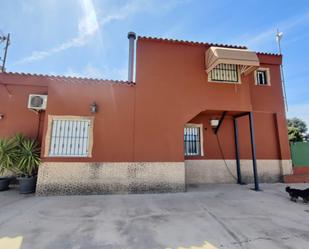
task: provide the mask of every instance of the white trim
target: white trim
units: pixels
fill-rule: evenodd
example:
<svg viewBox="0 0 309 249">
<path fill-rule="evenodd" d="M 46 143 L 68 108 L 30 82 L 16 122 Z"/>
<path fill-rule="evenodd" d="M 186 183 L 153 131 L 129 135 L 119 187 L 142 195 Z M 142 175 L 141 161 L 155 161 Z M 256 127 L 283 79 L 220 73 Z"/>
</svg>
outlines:
<svg viewBox="0 0 309 249">
<path fill-rule="evenodd" d="M 203 143 L 204 145 L 203 136 L 203 124 L 196 124 L 192 123 L 189 123 L 185 124 L 184 128 L 188 127 L 188 128 L 192 127 L 193 128 L 199 128 L 200 132 L 200 154 L 198 155 L 185 155 L 185 157 L 198 156 L 204 156 L 204 150 Z"/>
<path fill-rule="evenodd" d="M 261 68 L 257 68 L 254 72 L 254 75 L 255 85 L 260 86 L 271 86 L 270 70 L 269 68 L 265 68 L 259 67 Z M 266 73 L 267 83 L 266 85 L 258 84 L 257 79 L 257 71 L 265 71 Z"/>
<path fill-rule="evenodd" d="M 81 116 L 59 115 L 49 115 L 48 118 L 48 125 L 46 134 L 45 139 L 45 151 L 44 155 L 45 157 L 62 158 L 66 158 L 64 157 L 70 158 L 74 157 L 75 158 L 79 158 L 92 157 L 93 139 L 93 129 L 94 117 L 92 116 Z M 88 124 L 87 131 L 87 143 L 85 144 L 87 148 L 86 149 L 87 153 L 85 154 L 79 154 L 75 155 L 70 153 L 71 154 L 64 155 L 66 154 L 57 154 L 53 153 L 51 148 L 52 138 L 52 134 L 54 130 L 53 123 L 53 121 L 60 121 L 58 120 L 74 121 L 78 121 L 85 120 L 89 122 Z"/>
</svg>

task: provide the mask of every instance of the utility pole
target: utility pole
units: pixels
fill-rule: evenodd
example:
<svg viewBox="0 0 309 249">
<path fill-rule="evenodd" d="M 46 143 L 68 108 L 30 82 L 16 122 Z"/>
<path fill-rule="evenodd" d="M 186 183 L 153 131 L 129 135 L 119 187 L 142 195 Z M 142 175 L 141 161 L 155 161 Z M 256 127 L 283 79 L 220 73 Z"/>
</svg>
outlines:
<svg viewBox="0 0 309 249">
<path fill-rule="evenodd" d="M 286 111 L 287 113 L 288 109 L 287 98 L 286 94 L 285 81 L 283 67 L 283 60 L 280 66 L 281 77 L 283 92 L 285 105 Z M 276 40 L 278 47 L 279 54 L 282 55 L 281 44 L 281 40 L 283 36 L 283 32 L 279 32 L 279 29 L 277 29 L 276 38 Z"/>
<path fill-rule="evenodd" d="M 8 36 L 0 36 L 0 43 L 2 42 L 6 42 L 4 49 L 4 55 L 2 60 L 1 58 L 2 62 L 2 66 L 0 67 L 0 71 L 3 72 L 5 72 L 5 66 L 7 55 L 8 47 L 10 44 L 10 34 L 6 35 Z"/>
</svg>

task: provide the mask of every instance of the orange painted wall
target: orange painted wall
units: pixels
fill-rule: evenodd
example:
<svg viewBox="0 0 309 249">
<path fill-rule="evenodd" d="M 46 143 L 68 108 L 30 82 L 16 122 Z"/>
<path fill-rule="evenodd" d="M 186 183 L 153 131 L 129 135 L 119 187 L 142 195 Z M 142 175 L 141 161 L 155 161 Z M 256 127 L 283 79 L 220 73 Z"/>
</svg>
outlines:
<svg viewBox="0 0 309 249">
<path fill-rule="evenodd" d="M 45 114 L 50 115 L 62 115 L 85 116 L 94 116 L 94 136 L 92 158 L 73 159 L 71 158 L 45 158 L 44 161 L 77 161 L 108 162 L 123 161 L 125 162 L 133 160 L 133 122 L 134 112 L 133 107 L 134 87 L 127 84 L 117 84 L 105 83 L 101 84 L 81 82 L 80 83 L 68 82 L 56 82 L 49 86 L 49 104 Z M 90 112 L 90 105 L 95 101 L 98 107 L 98 111 L 95 115 Z M 45 133 L 48 126 L 45 124 Z"/>
<path fill-rule="evenodd" d="M 187 44 L 141 38 L 137 40 L 136 79 L 136 85 L 122 84 L 113 82 L 60 77 L 50 77 L 8 74 L 0 74 L 0 113 L 5 113 L 5 119 L 0 120 L 0 136 L 7 136 L 18 131 L 34 137 L 37 130 L 37 117 L 25 107 L 29 93 L 48 93 L 48 106 L 44 119 L 44 135 L 47 131 L 47 115 L 69 115 L 86 116 L 91 115 L 89 108 L 91 103 L 96 102 L 100 110 L 95 114 L 94 129 L 94 145 L 92 158 L 44 158 L 45 161 L 89 161 L 93 162 L 162 161 L 183 161 L 183 133 L 184 125 L 189 122 L 204 123 L 204 141 L 205 155 L 202 159 L 222 159 L 217 140 L 209 126 L 209 118 L 213 117 L 214 111 L 218 117 L 224 111 L 244 112 L 253 111 L 254 117 L 257 159 L 289 159 L 290 157 L 280 77 L 280 70 L 281 56 L 258 54 L 262 67 L 270 67 L 271 79 L 271 87 L 255 86 L 252 74 L 242 77 L 242 81 L 239 85 L 208 82 L 204 61 L 204 54 L 209 46 L 202 44 Z M 231 116 L 227 116 L 219 132 L 219 136 L 226 160 L 235 158 L 234 136 Z M 244 117 L 239 120 L 239 133 L 241 148 L 240 154 L 242 159 L 251 159 L 248 119 Z M 7 84 L 14 94 L 13 98 L 9 98 L 3 84 Z"/>
<path fill-rule="evenodd" d="M 259 54 L 261 66 L 270 68 L 272 86 L 262 87 L 254 85 L 253 73 L 243 78 L 241 85 L 208 82 L 205 71 L 204 54 L 208 47 L 202 44 L 188 44 L 148 39 L 140 39 L 137 45 L 136 129 L 135 160 L 140 161 L 183 161 L 183 128 L 185 124 L 202 112 L 213 111 L 254 111 L 255 133 L 258 159 L 286 159 L 290 158 L 286 127 L 284 118 L 277 122 L 275 113 L 284 117 L 284 109 L 280 77 L 280 70 L 281 56 L 265 55 Z M 219 134 L 223 143 L 224 150 L 227 158 L 234 158 L 234 142 L 232 120 L 226 120 Z M 240 120 L 241 159 L 251 158 L 248 121 Z M 204 159 L 222 159 L 216 141 L 208 128 L 204 140 L 205 154 Z M 146 137 L 151 143 L 143 147 Z M 280 126 L 281 132 L 279 136 L 276 125 Z M 199 121 L 207 125 L 207 119 Z"/>
<path fill-rule="evenodd" d="M 229 115 L 225 117 L 225 118 L 216 136 L 213 129 L 210 125 L 210 119 L 214 117 L 213 115 L 201 114 L 190 121 L 190 123 L 203 124 L 203 136 L 204 156 L 187 157 L 187 159 L 235 159 L 235 147 L 234 136 L 233 117 Z M 255 113 L 254 116 L 256 149 L 257 159 L 276 159 L 280 158 L 280 149 L 278 146 L 278 135 L 276 131 L 276 119 L 274 114 L 268 113 Z M 251 147 L 249 123 L 248 117 L 245 116 L 238 119 L 240 154 L 241 159 L 251 159 Z M 222 153 L 221 152 L 219 145 L 221 145 Z"/>
<path fill-rule="evenodd" d="M 44 82 L 38 81 L 29 81 L 29 77 L 23 77 L 11 75 L 9 76 L 5 74 L 0 74 L 0 113 L 4 114 L 4 118 L 0 122 L 0 137 L 8 137 L 20 132 L 31 138 L 35 138 L 39 135 L 38 139 L 40 140 L 42 136 L 42 130 L 44 123 L 44 112 L 40 116 L 36 113 L 28 110 L 27 106 L 28 102 L 28 97 L 30 93 L 39 94 L 47 94 L 47 86 Z M 41 124 L 39 129 L 39 117 L 41 120 Z"/>
</svg>

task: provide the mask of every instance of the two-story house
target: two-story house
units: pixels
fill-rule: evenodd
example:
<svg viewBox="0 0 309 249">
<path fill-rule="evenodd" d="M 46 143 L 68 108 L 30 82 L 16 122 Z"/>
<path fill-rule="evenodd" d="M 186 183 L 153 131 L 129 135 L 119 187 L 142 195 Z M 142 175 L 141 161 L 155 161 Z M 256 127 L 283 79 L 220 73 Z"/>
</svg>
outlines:
<svg viewBox="0 0 309 249">
<path fill-rule="evenodd" d="M 135 34 L 129 32 L 129 81 L 121 81 L 15 73 L 0 73 L 0 136 L 9 136 L 17 132 L 22 132 L 28 136 L 38 138 L 42 145 L 42 164 L 39 168 L 37 194 L 69 194 L 92 193 L 184 191 L 187 184 L 254 182 L 257 190 L 259 182 L 276 182 L 281 180 L 282 176 L 291 173 L 291 166 L 280 71 L 282 55 L 252 52 L 247 47 L 143 37 L 135 38 Z M 47 105 L 39 111 L 28 107 L 29 101 L 40 102 L 36 97 L 28 99 L 30 94 L 46 95 Z"/>
</svg>

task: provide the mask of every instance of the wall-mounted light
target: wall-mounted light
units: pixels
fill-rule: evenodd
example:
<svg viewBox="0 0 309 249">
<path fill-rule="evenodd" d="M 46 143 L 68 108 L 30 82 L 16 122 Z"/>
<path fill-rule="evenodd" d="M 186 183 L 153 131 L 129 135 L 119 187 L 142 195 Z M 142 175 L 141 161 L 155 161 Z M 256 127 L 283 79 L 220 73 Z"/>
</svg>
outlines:
<svg viewBox="0 0 309 249">
<path fill-rule="evenodd" d="M 4 118 L 4 114 L 2 113 L 0 113 L 0 120 Z"/>
<path fill-rule="evenodd" d="M 93 113 L 97 113 L 98 109 L 98 107 L 96 103 L 97 102 L 93 102 L 90 106 L 90 112 Z"/>
<path fill-rule="evenodd" d="M 219 124 L 219 119 L 210 119 L 210 124 L 213 129 L 217 128 Z"/>
</svg>

